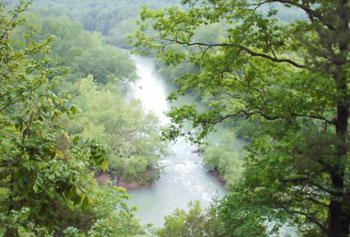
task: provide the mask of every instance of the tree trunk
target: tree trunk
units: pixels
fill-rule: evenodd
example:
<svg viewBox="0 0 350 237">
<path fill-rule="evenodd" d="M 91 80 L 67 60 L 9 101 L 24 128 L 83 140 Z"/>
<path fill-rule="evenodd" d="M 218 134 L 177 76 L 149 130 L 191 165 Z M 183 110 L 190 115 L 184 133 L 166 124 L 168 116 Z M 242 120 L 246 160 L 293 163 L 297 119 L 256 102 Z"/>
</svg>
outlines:
<svg viewBox="0 0 350 237">
<path fill-rule="evenodd" d="M 344 207 L 345 194 L 344 185 L 344 175 L 345 167 L 344 160 L 347 152 L 346 145 L 346 140 L 348 124 L 348 107 L 346 99 L 347 90 L 346 79 L 344 76 L 339 76 L 337 82 L 338 82 L 337 91 L 338 91 L 337 112 L 336 132 L 337 138 L 337 156 L 334 158 L 336 159 L 330 174 L 331 178 L 332 188 L 335 192 L 331 199 L 329 207 L 329 230 L 328 237 L 347 237 L 349 234 L 349 222 L 345 216 Z"/>
<path fill-rule="evenodd" d="M 348 49 L 348 36 L 341 36 L 337 37 L 340 54 L 334 58 L 340 57 L 342 64 L 337 60 L 333 60 L 333 62 L 336 67 L 334 74 L 337 85 L 337 94 L 338 92 L 337 107 L 336 134 L 337 136 L 337 154 L 336 161 L 331 172 L 332 187 L 336 190 L 337 194 L 332 197 L 329 207 L 329 237 L 345 237 L 349 236 L 349 227 L 350 221 L 347 215 L 346 210 L 347 200 L 349 196 L 348 191 L 344 189 L 345 162 L 347 151 L 347 145 L 346 147 L 347 137 L 349 107 L 347 87 L 347 73 L 346 73 Z M 349 28 L 348 15 L 348 0 L 340 0 L 338 4 L 336 11 L 339 17 L 340 23 L 338 31 L 341 32 L 348 32 Z"/>
</svg>

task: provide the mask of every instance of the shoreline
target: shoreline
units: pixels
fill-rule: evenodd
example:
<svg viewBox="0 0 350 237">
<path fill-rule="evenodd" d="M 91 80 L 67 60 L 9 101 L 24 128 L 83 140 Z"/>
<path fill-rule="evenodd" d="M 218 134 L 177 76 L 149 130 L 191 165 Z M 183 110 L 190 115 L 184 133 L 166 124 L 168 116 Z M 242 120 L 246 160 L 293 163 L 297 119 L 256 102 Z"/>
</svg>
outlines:
<svg viewBox="0 0 350 237">
<path fill-rule="evenodd" d="M 217 181 L 225 186 L 226 182 L 223 177 L 221 177 L 219 173 L 217 172 L 219 171 L 212 170 L 208 170 L 208 173 L 216 179 Z"/>
<path fill-rule="evenodd" d="M 126 182 L 121 180 L 116 183 L 116 186 L 124 188 L 127 190 L 137 190 L 141 189 L 150 188 L 152 184 L 153 183 L 146 183 L 140 184 L 136 182 Z"/>
<path fill-rule="evenodd" d="M 112 182 L 112 185 L 115 186 L 124 188 L 127 190 L 136 190 L 140 189 L 149 188 L 152 186 L 152 183 L 140 183 L 142 184 L 135 182 L 128 182 L 121 180 L 119 180 L 115 182 L 115 178 L 112 174 L 108 173 L 99 173 L 101 174 L 96 174 L 94 177 L 98 184 L 99 185 L 104 185 L 108 182 Z"/>
</svg>

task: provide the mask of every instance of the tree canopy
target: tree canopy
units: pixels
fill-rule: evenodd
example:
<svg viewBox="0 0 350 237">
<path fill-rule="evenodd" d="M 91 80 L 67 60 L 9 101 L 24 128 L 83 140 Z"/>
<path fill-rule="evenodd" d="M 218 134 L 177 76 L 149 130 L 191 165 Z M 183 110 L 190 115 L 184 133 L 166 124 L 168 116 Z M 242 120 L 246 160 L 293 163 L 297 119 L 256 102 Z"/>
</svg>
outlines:
<svg viewBox="0 0 350 237">
<path fill-rule="evenodd" d="M 201 0 L 184 0 L 188 10 L 172 7 L 161 10 L 142 9 L 139 29 L 134 38 L 134 45 L 140 49 L 152 49 L 155 55 L 169 65 L 178 65 L 185 62 L 190 63 L 197 69 L 178 77 L 176 81 L 180 89 L 169 97 L 175 99 L 190 91 L 198 94 L 210 96 L 209 112 L 197 112 L 195 107 L 187 105 L 180 108 L 175 108 L 169 113 L 173 123 L 163 134 L 170 139 L 182 134 L 201 140 L 217 123 L 233 118 L 260 119 L 261 123 L 251 132 L 248 152 L 245 158 L 245 170 L 239 183 L 232 187 L 232 192 L 222 203 L 222 215 L 227 216 L 227 224 L 222 231 L 228 233 L 256 233 L 252 223 L 264 224 L 268 220 L 275 220 L 276 226 L 281 222 L 294 223 L 302 233 L 311 235 L 348 236 L 350 220 L 350 190 L 348 133 L 350 60 L 350 2 L 345 0 L 334 1 L 318 0 L 272 0 L 262 1 L 233 0 L 223 1 Z M 225 32 L 218 43 L 195 37 L 195 31 L 204 25 L 210 25 L 224 22 Z M 277 19 L 278 9 L 276 4 L 285 8 L 291 8 L 306 15 L 306 18 L 289 22 L 283 22 Z M 182 128 L 186 122 L 192 123 L 194 130 L 184 134 Z M 144 32 L 150 28 L 158 33 L 150 36 Z"/>
<path fill-rule="evenodd" d="M 38 33 L 26 24 L 22 14 L 32 1 L 23 1 L 12 10 L 7 11 L 3 3 L 0 4 L 0 110 L 0 236 L 124 236 L 141 234 L 145 232 L 134 215 L 134 208 L 129 208 L 124 201 L 128 198 L 124 189 L 116 187 L 99 187 L 94 177 L 95 170 L 106 171 L 108 163 L 105 147 L 90 137 L 83 138 L 74 134 L 69 134 L 61 122 L 63 117 L 68 116 L 73 118 L 79 110 L 72 102 L 72 95 L 63 91 L 62 82 L 68 78 L 66 69 L 61 67 L 62 59 L 68 55 L 62 52 L 75 46 L 67 34 L 71 34 L 70 29 L 76 29 L 78 37 L 82 29 L 76 24 L 72 24 L 65 30 L 52 23 L 58 23 L 52 20 L 43 25 L 64 39 L 56 44 L 57 48 L 50 50 L 54 37 L 48 37 Z M 68 48 L 61 47 L 68 42 Z M 126 57 L 117 51 L 116 55 Z"/>
</svg>

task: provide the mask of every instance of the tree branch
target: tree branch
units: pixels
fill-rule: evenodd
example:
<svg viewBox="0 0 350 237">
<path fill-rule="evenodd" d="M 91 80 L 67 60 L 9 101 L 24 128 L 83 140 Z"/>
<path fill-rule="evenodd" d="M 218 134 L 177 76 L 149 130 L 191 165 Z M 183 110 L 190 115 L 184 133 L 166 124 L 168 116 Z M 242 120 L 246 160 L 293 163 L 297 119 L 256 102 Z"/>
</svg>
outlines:
<svg viewBox="0 0 350 237">
<path fill-rule="evenodd" d="M 255 52 L 247 47 L 241 45 L 233 44 L 219 43 L 213 44 L 209 44 L 201 42 L 191 42 L 193 43 L 180 41 L 176 39 L 161 38 L 164 40 L 178 44 L 182 45 L 191 46 L 203 46 L 208 48 L 207 50 L 214 47 L 235 47 L 239 48 L 239 52 L 244 51 L 254 57 L 261 57 L 277 63 L 287 63 L 293 65 L 294 67 L 301 68 L 308 68 L 306 65 L 300 64 L 289 59 L 283 58 L 279 58 L 273 57 L 267 54 Z"/>
<path fill-rule="evenodd" d="M 264 2 L 271 2 L 269 3 L 278 2 L 284 4 L 288 4 L 296 7 L 303 10 L 309 17 L 312 22 L 314 17 L 315 18 L 316 18 L 329 29 L 331 30 L 335 30 L 336 28 L 324 19 L 324 17 L 318 12 L 312 9 L 303 2 L 302 4 L 292 0 L 267 0 Z"/>
<path fill-rule="evenodd" d="M 308 214 L 300 211 L 296 211 L 288 210 L 286 209 L 287 212 L 291 214 L 297 214 L 305 216 L 306 218 L 315 224 L 323 231 L 328 234 L 328 228 L 317 220 L 315 217 Z"/>
<path fill-rule="evenodd" d="M 329 124 L 334 124 L 337 122 L 334 120 L 329 120 L 323 117 L 318 115 L 308 114 L 304 114 L 292 113 L 292 116 L 299 117 L 304 117 L 316 119 L 324 121 L 328 123 Z"/>
</svg>

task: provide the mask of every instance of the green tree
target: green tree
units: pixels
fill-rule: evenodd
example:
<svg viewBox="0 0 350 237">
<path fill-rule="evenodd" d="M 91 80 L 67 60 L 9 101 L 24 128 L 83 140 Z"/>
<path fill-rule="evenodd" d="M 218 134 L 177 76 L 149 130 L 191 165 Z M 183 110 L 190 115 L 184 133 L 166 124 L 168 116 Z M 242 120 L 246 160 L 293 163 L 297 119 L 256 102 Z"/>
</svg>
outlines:
<svg viewBox="0 0 350 237">
<path fill-rule="evenodd" d="M 226 182 L 226 186 L 230 187 L 238 180 L 241 175 L 243 169 L 242 164 L 242 145 L 237 142 L 237 138 L 234 136 L 233 132 L 229 130 L 221 134 L 215 133 L 211 136 L 221 136 L 218 142 L 214 144 L 210 144 L 204 148 L 203 156 L 206 167 L 216 175 L 217 175 L 221 178 Z"/>
<path fill-rule="evenodd" d="M 50 63 L 51 66 L 64 66 L 70 69 L 71 74 L 69 78 L 72 81 L 76 81 L 89 75 L 93 75 L 96 81 L 103 84 L 114 81 L 121 84 L 134 80 L 136 77 L 134 64 L 126 54 L 110 46 L 104 45 L 101 35 L 99 32 L 91 33 L 83 30 L 83 27 L 77 22 L 70 20 L 67 16 L 63 16 L 55 18 L 51 17 L 42 17 L 36 13 L 27 14 L 27 18 L 30 24 L 24 24 L 17 28 L 13 38 L 15 42 L 13 45 L 18 49 L 26 47 L 26 43 L 30 41 L 42 41 L 49 37 L 55 37 L 55 41 L 51 45 L 51 50 L 48 56 L 53 59 Z M 23 35 L 28 35 L 28 38 L 23 38 Z"/>
<path fill-rule="evenodd" d="M 185 11 L 175 7 L 155 11 L 145 8 L 141 13 L 142 22 L 136 36 L 135 46 L 154 49 L 156 55 L 170 65 L 176 65 L 185 62 L 190 62 L 199 67 L 197 71 L 188 73 L 177 79 L 180 89 L 169 98 L 173 99 L 190 91 L 212 95 L 209 112 L 199 113 L 192 105 L 174 109 L 169 113 L 174 123 L 164 134 L 171 139 L 178 135 L 184 135 L 181 129 L 186 121 L 191 121 L 198 139 L 202 138 L 217 124 L 226 119 L 240 117 L 261 119 L 261 125 L 252 133 L 250 146 L 245 163 L 246 168 L 240 183 L 241 187 L 234 187 L 232 193 L 223 204 L 230 228 L 236 225 L 229 220 L 236 220 L 229 212 L 249 217 L 249 212 L 252 220 L 263 223 L 267 220 L 274 220 L 294 222 L 302 232 L 312 235 L 349 236 L 350 212 L 350 190 L 348 130 L 350 61 L 350 25 L 350 2 L 345 0 L 334 1 L 318 0 L 257 0 L 253 1 L 241 0 L 215 1 L 209 0 L 183 0 L 189 7 Z M 221 22 L 227 26 L 225 37 L 216 43 L 209 43 L 201 39 L 194 40 L 195 30 L 203 25 L 208 25 Z M 279 9 L 290 8 L 297 12 L 303 12 L 308 18 L 290 23 L 280 22 L 276 17 L 278 10 L 269 4 L 281 4 Z M 154 36 L 148 37 L 144 32 L 149 26 L 158 33 Z M 246 226 L 245 230 L 249 233 L 248 221 L 241 224 Z M 270 7 L 266 14 L 258 9 Z M 179 50 L 172 45 L 186 46 Z M 193 136 L 192 130 L 187 135 Z"/>
<path fill-rule="evenodd" d="M 26 10 L 31 1 L 22 1 L 14 10 L 7 12 L 4 5 L 0 3 L 0 72 L 1 76 L 0 87 L 0 195 L 0 236 L 50 236 L 59 235 L 78 236 L 78 232 L 86 232 L 97 233 L 96 228 L 102 233 L 107 229 L 103 224 L 114 222 L 115 226 L 108 226 L 108 230 L 113 233 L 139 233 L 141 229 L 137 221 L 133 216 L 133 209 L 128 209 L 124 201 L 127 197 L 124 190 L 116 189 L 98 188 L 93 178 L 93 168 L 97 167 L 106 170 L 105 152 L 102 146 L 91 140 L 87 140 L 77 137 L 72 138 L 59 126 L 58 121 L 62 114 L 73 115 L 77 110 L 70 101 L 70 95 L 63 95 L 58 92 L 57 87 L 61 78 L 62 70 L 51 66 L 48 56 L 49 50 L 48 46 L 52 39 L 41 41 L 28 40 L 20 49 L 12 46 L 17 44 L 12 37 L 17 27 L 24 20 L 19 20 L 22 12 Z M 29 39 L 34 35 L 30 33 L 25 39 Z M 99 234 L 105 236 L 115 236 L 114 234 Z M 73 232 L 77 235 L 68 235 Z"/>
<path fill-rule="evenodd" d="M 128 44 L 128 36 L 129 34 L 133 34 L 135 33 L 137 29 L 136 18 L 129 18 L 124 20 L 117 25 L 111 30 L 110 35 L 107 40 L 110 44 L 118 46 L 118 47 L 129 48 L 132 46 Z"/>
<path fill-rule="evenodd" d="M 99 85 L 95 83 L 93 77 L 88 77 L 74 84 L 72 93 L 77 96 L 72 100 L 82 110 L 75 118 L 71 120 L 67 117 L 61 121 L 62 125 L 72 134 L 79 135 L 85 138 L 93 137 L 102 144 L 104 145 L 109 163 L 109 170 L 121 180 L 131 182 L 147 183 L 152 181 L 159 176 L 159 170 L 157 167 L 157 161 L 164 152 L 165 148 L 165 144 L 160 139 L 160 131 L 157 118 L 152 114 L 146 114 L 143 110 L 140 102 L 136 101 L 129 103 L 125 101 L 119 88 L 110 84 L 105 86 Z"/>
<path fill-rule="evenodd" d="M 218 231 L 220 223 L 216 203 L 212 204 L 209 208 L 203 209 L 198 201 L 190 204 L 189 205 L 190 210 L 187 212 L 183 210 L 176 209 L 173 214 L 165 217 L 165 222 L 163 227 L 157 231 L 157 235 L 161 237 L 181 237 L 185 236 L 202 237 L 216 237 L 221 236 Z"/>
<path fill-rule="evenodd" d="M 93 209 L 96 214 L 97 214 L 98 220 L 94 223 L 89 231 L 87 236 L 96 237 L 102 237 L 106 236 L 110 237 L 119 236 L 138 236 L 144 232 L 142 227 L 139 223 L 138 219 L 134 217 L 134 212 L 136 208 L 129 208 L 125 200 L 129 199 L 129 197 L 124 189 L 117 187 L 108 187 L 104 186 L 98 191 Z"/>
<path fill-rule="evenodd" d="M 118 50 L 111 46 L 101 46 L 98 48 L 96 48 L 85 51 L 83 53 L 80 57 L 77 57 L 75 61 L 72 65 L 72 72 L 81 78 L 85 77 L 92 74 L 97 83 L 98 82 L 104 84 L 111 82 L 119 83 L 119 85 L 125 84 L 136 79 L 136 69 L 133 62 L 131 60 L 126 54 Z"/>
<path fill-rule="evenodd" d="M 49 55 L 53 59 L 52 65 L 59 66 L 69 66 L 77 57 L 81 56 L 84 51 L 96 48 L 103 44 L 100 34 L 92 34 L 83 30 L 82 26 L 77 22 L 70 20 L 67 16 L 53 17 L 43 17 L 38 14 L 32 13 L 26 13 L 25 17 L 28 23 L 19 25 L 15 31 L 17 33 L 13 35 L 13 39 L 16 43 L 15 47 L 17 48 L 26 47 L 26 43 L 31 40 L 39 42 L 53 36 L 55 37 L 55 41 L 51 43 L 51 49 Z M 28 35 L 28 38 L 23 38 L 23 35 Z"/>
</svg>

